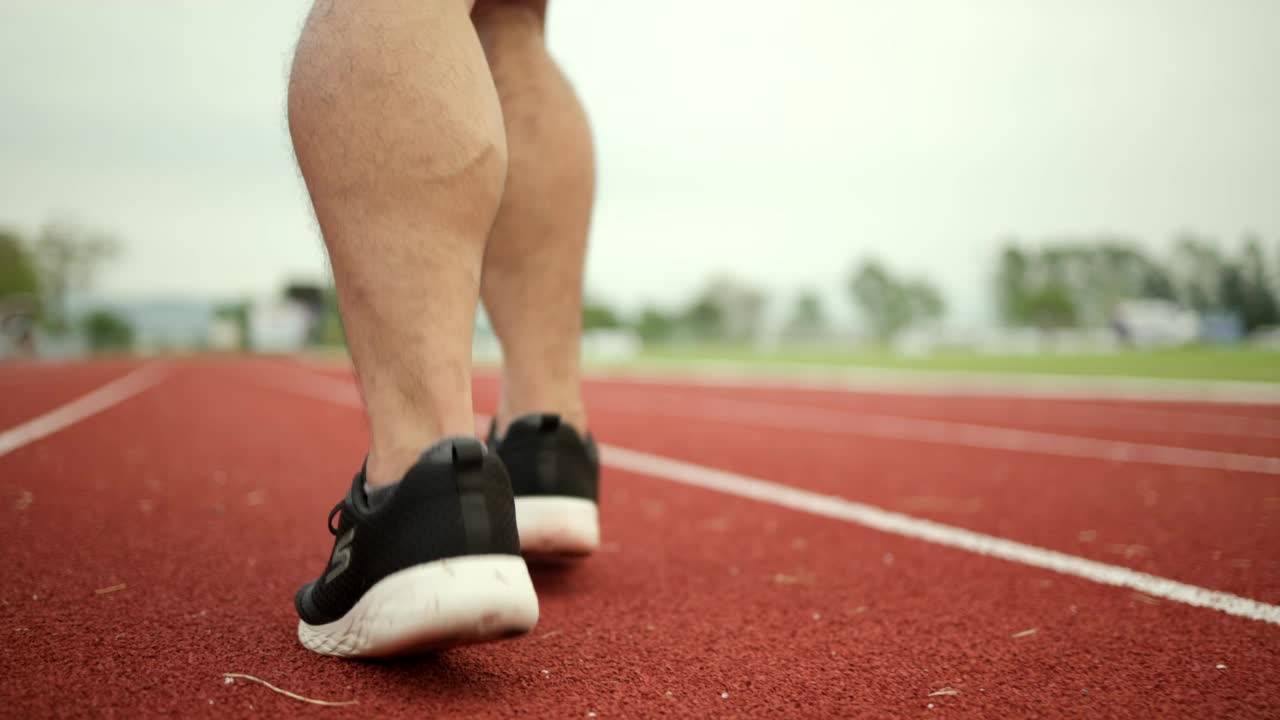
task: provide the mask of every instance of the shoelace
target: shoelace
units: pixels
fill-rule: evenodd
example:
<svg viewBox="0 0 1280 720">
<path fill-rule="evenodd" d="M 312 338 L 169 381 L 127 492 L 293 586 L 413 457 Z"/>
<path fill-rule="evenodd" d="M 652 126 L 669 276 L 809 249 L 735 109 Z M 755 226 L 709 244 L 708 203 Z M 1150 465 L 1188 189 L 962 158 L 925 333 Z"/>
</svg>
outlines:
<svg viewBox="0 0 1280 720">
<path fill-rule="evenodd" d="M 330 531 L 334 536 L 338 536 L 338 528 L 334 526 L 333 521 L 335 517 L 340 513 L 345 502 L 345 501 L 339 501 L 330 512 L 328 518 L 328 526 Z"/>
<path fill-rule="evenodd" d="M 345 499 L 339 501 L 330 512 L 328 518 L 328 527 L 331 533 L 336 537 L 338 534 L 338 529 L 334 524 L 334 519 L 341 511 L 346 501 Z M 363 486 L 365 475 L 365 467 L 362 466 L 361 472 L 355 475 L 352 482 L 353 486 L 353 494 L 356 488 Z"/>
</svg>

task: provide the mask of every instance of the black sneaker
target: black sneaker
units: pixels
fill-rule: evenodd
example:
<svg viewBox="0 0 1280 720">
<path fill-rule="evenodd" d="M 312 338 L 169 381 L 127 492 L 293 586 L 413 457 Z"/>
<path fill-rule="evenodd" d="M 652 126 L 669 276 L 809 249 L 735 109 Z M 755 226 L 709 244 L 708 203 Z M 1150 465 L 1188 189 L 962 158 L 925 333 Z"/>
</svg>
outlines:
<svg viewBox="0 0 1280 720">
<path fill-rule="evenodd" d="M 587 555 L 600 547 L 600 533 L 597 507 L 599 476 L 598 450 L 590 434 L 582 435 L 554 414 L 539 414 L 520 417 L 511 423 L 503 437 L 496 437 L 496 423 L 491 425 L 488 442 L 507 468 L 515 495 L 516 516 L 522 550 L 526 552 L 565 555 Z"/>
<path fill-rule="evenodd" d="M 299 640 L 306 648 L 324 654 L 344 656 L 381 656 L 402 654 L 516 636 L 529 632 L 538 619 L 538 602 L 525 562 L 520 556 L 511 485 L 500 460 L 476 439 L 451 437 L 427 450 L 399 483 L 366 492 L 363 469 L 355 478 L 349 495 L 330 512 L 330 531 L 337 537 L 329 564 L 320 577 L 301 588 L 296 595 Z M 336 529 L 332 520 L 341 513 Z"/>
</svg>

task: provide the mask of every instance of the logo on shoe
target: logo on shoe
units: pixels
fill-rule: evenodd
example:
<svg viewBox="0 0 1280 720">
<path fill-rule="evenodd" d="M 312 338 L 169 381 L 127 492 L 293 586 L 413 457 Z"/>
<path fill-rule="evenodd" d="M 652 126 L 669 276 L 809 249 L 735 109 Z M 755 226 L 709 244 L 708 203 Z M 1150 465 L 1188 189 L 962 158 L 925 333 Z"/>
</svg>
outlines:
<svg viewBox="0 0 1280 720">
<path fill-rule="evenodd" d="M 353 527 L 338 540 L 334 549 L 330 564 L 332 569 L 328 571 L 324 577 L 324 581 L 328 583 L 347 569 L 350 565 L 352 552 L 350 547 L 354 539 L 356 528 Z"/>
</svg>

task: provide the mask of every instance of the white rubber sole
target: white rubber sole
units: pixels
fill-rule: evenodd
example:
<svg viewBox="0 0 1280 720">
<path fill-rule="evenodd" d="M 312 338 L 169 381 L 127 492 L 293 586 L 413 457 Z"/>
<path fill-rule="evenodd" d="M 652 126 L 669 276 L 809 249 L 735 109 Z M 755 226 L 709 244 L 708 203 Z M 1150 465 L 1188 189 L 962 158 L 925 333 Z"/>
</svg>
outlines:
<svg viewBox="0 0 1280 720">
<path fill-rule="evenodd" d="M 540 497 L 516 497 L 515 504 L 517 525 L 522 552 L 534 554 L 563 555 L 587 555 L 598 549 L 601 544 L 597 504 L 584 498 L 561 496 L 544 496 Z"/>
<path fill-rule="evenodd" d="M 538 600 L 524 559 L 510 555 L 479 555 L 444 559 L 407 568 L 386 577 L 374 585 L 344 617 L 330 623 L 314 626 L 300 620 L 297 635 L 303 646 L 318 653 L 346 657 L 379 657 L 414 653 L 519 636 L 531 631 L 538 619 Z"/>
</svg>

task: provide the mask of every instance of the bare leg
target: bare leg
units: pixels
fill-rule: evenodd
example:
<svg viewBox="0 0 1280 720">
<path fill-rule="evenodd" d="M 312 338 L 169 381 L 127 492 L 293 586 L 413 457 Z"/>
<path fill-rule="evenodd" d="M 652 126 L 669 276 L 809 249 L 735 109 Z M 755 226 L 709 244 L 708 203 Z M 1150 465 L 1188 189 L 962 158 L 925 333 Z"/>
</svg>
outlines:
<svg viewBox="0 0 1280 720">
<path fill-rule="evenodd" d="M 546 0 L 478 0 L 473 16 L 496 84 L 505 121 L 510 159 L 505 193 L 485 251 L 481 294 L 504 353 L 503 388 L 498 412 L 500 428 L 516 416 L 553 411 L 580 430 L 585 430 L 586 420 L 580 388 L 580 348 L 583 271 L 594 186 L 594 162 L 588 121 L 575 93 L 546 50 L 543 35 Z"/>
<path fill-rule="evenodd" d="M 318 0 L 310 15 L 297 50 L 289 91 L 289 122 L 295 149 L 331 259 L 350 350 L 369 417 L 372 440 L 366 478 L 374 485 L 397 481 L 426 446 L 447 435 L 474 434 L 471 388 L 471 344 L 484 246 L 500 200 L 507 164 L 507 149 L 499 100 L 469 15 L 473 0 Z"/>
</svg>

